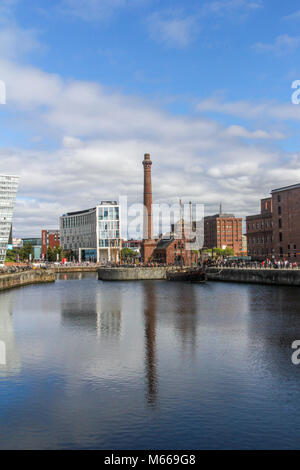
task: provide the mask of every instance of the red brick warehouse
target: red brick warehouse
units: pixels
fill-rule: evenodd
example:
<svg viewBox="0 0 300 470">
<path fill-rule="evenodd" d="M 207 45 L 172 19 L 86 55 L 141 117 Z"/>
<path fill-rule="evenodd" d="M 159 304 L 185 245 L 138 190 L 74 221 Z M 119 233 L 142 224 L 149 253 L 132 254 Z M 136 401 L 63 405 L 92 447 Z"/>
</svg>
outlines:
<svg viewBox="0 0 300 470">
<path fill-rule="evenodd" d="M 60 246 L 60 231 L 58 230 L 42 230 L 42 258 L 44 259 L 46 256 L 48 248 L 54 249 L 56 246 Z"/>
</svg>

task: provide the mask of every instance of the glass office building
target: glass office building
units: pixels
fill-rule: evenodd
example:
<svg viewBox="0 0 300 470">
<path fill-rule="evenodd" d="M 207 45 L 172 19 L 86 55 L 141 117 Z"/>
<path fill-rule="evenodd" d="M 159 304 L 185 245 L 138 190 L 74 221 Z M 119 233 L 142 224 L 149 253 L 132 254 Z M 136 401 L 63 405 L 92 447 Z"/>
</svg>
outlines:
<svg viewBox="0 0 300 470">
<path fill-rule="evenodd" d="M 15 201 L 19 183 L 19 177 L 13 176 L 0 175 L 0 265 L 4 265 L 5 261 L 6 253 L 12 226 L 12 220 Z"/>
<path fill-rule="evenodd" d="M 121 231 L 120 208 L 116 201 L 103 201 L 99 205 L 92 209 L 64 214 L 60 219 L 60 223 L 61 245 L 64 250 L 73 252 L 75 258 L 80 261 L 94 261 L 103 264 L 110 262 L 119 262 L 121 246 Z"/>
</svg>

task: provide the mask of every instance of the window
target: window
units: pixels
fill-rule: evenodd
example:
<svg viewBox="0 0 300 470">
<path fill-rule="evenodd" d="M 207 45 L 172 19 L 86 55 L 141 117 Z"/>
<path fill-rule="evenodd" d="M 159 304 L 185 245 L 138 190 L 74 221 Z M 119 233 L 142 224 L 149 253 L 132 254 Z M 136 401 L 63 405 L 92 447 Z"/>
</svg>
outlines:
<svg viewBox="0 0 300 470">
<path fill-rule="evenodd" d="M 279 235 L 279 242 L 282 242 L 283 237 L 282 236 L 282 232 L 280 232 Z"/>
<path fill-rule="evenodd" d="M 282 228 L 282 219 L 279 219 L 279 228 Z"/>
<path fill-rule="evenodd" d="M 278 202 L 281 202 L 281 196 L 279 194 L 277 198 Z"/>
<path fill-rule="evenodd" d="M 281 215 L 281 206 L 278 206 L 278 215 Z"/>
<path fill-rule="evenodd" d="M 296 250 L 296 244 L 294 244 L 294 250 Z"/>
</svg>

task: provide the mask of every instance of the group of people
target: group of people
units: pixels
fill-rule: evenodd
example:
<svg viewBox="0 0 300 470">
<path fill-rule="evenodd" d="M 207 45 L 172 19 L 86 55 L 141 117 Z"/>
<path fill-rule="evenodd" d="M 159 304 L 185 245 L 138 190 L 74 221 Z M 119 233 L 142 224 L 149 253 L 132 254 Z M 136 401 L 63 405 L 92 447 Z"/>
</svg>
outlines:
<svg viewBox="0 0 300 470">
<path fill-rule="evenodd" d="M 298 269 L 298 262 L 292 262 L 286 259 L 280 260 L 271 259 L 267 258 L 266 260 L 260 261 L 233 260 L 227 259 L 217 258 L 219 259 L 207 259 L 204 263 L 207 267 L 234 268 L 247 268 L 264 269 L 262 268 L 271 269 Z"/>
<path fill-rule="evenodd" d="M 13 265 L 9 266 L 1 266 L 0 269 L 0 273 L 3 274 L 9 274 L 21 272 L 28 271 L 33 269 L 31 265 L 24 265 L 22 266 Z"/>
</svg>

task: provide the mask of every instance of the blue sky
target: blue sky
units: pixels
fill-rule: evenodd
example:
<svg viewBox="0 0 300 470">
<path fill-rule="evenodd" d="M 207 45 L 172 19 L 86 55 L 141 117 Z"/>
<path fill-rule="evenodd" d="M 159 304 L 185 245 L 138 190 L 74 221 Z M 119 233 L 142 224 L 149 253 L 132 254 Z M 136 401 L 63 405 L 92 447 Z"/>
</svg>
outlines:
<svg viewBox="0 0 300 470">
<path fill-rule="evenodd" d="M 142 186 L 141 161 L 145 152 L 150 152 L 153 160 L 154 201 L 173 202 L 179 198 L 205 203 L 207 213 L 216 212 L 221 201 L 225 210 L 244 216 L 258 210 L 260 197 L 265 197 L 271 189 L 300 181 L 300 141 L 299 137 L 300 107 L 291 103 L 292 82 L 300 78 L 300 64 L 298 58 L 300 46 L 300 4 L 295 1 L 281 2 L 277 0 L 223 0 L 211 1 L 189 0 L 54 0 L 48 2 L 37 0 L 0 0 L 0 79 L 5 82 L 7 90 L 6 105 L 0 105 L 1 171 L 21 174 L 21 183 L 16 210 L 15 235 L 38 235 L 42 227 L 57 227 L 59 215 L 67 211 L 93 206 L 101 200 L 126 194 L 132 202 L 141 200 Z"/>
</svg>

